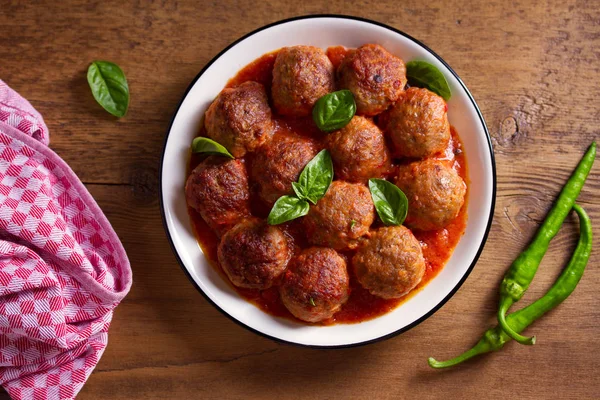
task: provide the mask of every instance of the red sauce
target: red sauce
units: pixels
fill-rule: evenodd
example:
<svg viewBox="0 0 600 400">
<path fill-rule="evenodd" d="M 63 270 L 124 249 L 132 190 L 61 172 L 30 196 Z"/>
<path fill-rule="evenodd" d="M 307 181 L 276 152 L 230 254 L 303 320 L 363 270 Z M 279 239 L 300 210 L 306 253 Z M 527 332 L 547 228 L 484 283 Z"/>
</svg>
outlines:
<svg viewBox="0 0 600 400">
<path fill-rule="evenodd" d="M 335 69 L 337 70 L 342 61 L 347 54 L 349 50 L 343 46 L 332 46 L 334 47 L 329 47 L 326 52 L 326 53 L 328 57 L 331 61 Z"/>
<path fill-rule="evenodd" d="M 235 87 L 247 81 L 255 81 L 264 85 L 268 94 L 270 92 L 272 81 L 272 73 L 276 57 L 278 52 L 276 51 L 264 55 L 249 64 L 237 73 L 237 75 L 228 81 L 226 87 Z"/>
<path fill-rule="evenodd" d="M 371 319 L 393 310 L 421 289 L 439 273 L 448 260 L 463 234 L 466 226 L 467 216 L 465 203 L 457 218 L 443 229 L 425 232 L 417 231 L 413 232 L 421 244 L 426 262 L 426 271 L 420 285 L 408 295 L 400 299 L 383 299 L 372 295 L 359 284 L 351 267 L 351 259 L 355 251 L 346 251 L 341 254 L 347 260 L 349 268 L 351 294 L 349 299 L 332 319 L 320 323 L 322 324 L 347 323 L 355 323 Z M 233 78 L 228 82 L 227 87 L 234 87 L 251 80 L 262 83 L 270 94 L 273 67 L 277 52 L 264 55 L 245 67 Z M 269 314 L 295 320 L 293 316 L 285 307 L 280 299 L 277 287 L 261 290 L 239 288 L 231 285 L 240 295 Z M 217 259 L 217 249 L 219 240 L 196 211 L 188 208 L 197 239 L 206 256 L 225 281 L 229 282 Z M 273 114 L 276 121 L 276 135 L 292 133 L 310 137 L 320 148 L 323 135 L 316 127 L 310 117 L 306 118 L 289 119 Z M 446 150 L 435 158 L 448 161 L 469 186 L 466 159 L 458 133 L 452 126 L 451 131 L 452 137 Z M 307 245 L 298 220 L 282 226 L 293 239 L 297 252 Z M 327 48 L 327 54 L 336 68 L 349 50 L 341 46 Z M 265 218 L 269 211 L 252 191 L 252 212 L 257 216 Z M 200 155 L 191 155 L 188 173 L 203 159 Z M 199 136 L 206 136 L 203 125 L 199 132 Z M 252 163 L 251 157 L 247 156 L 245 162 Z"/>
</svg>

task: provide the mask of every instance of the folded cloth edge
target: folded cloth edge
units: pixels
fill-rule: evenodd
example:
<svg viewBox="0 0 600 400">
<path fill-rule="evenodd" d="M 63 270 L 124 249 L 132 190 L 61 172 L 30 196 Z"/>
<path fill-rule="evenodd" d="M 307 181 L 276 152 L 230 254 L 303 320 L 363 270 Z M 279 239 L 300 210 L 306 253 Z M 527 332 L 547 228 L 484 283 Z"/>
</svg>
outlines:
<svg viewBox="0 0 600 400">
<path fill-rule="evenodd" d="M 31 124 L 35 124 L 38 129 L 33 132 L 26 132 L 18 126 L 13 126 L 16 128 L 26 134 L 30 134 L 35 139 L 48 146 L 50 141 L 48 129 L 41 114 L 32 106 L 30 102 L 8 86 L 1 78 L 0 80 L 0 113 L 3 111 L 9 111 L 9 115 L 15 113 L 21 117 L 25 116 L 27 121 Z M 10 123 L 4 121 L 7 125 L 12 126 Z M 21 120 L 16 123 L 18 124 L 23 121 Z"/>
<path fill-rule="evenodd" d="M 0 122 L 0 130 L 13 138 L 22 142 L 51 159 L 58 166 L 64 171 L 65 175 L 86 204 L 88 205 L 96 220 L 105 231 L 111 240 L 119 245 L 114 249 L 126 261 L 126 265 L 122 265 L 120 280 L 122 286 L 119 291 L 111 291 L 105 288 L 90 275 L 73 269 L 69 271 L 81 284 L 86 286 L 93 294 L 106 301 L 117 302 L 121 301 L 127 294 L 131 288 L 132 280 L 132 273 L 130 263 L 126 253 L 118 236 L 110 224 L 108 220 L 92 196 L 74 172 L 62 158 L 51 149 L 42 143 L 17 129 L 1 121 Z"/>
</svg>

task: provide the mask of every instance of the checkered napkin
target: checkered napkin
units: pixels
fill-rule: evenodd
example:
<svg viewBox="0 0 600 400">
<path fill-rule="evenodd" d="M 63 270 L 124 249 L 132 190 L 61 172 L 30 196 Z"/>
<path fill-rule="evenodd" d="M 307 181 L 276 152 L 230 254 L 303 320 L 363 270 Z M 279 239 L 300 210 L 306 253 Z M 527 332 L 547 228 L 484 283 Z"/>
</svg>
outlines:
<svg viewBox="0 0 600 400">
<path fill-rule="evenodd" d="M 129 291 L 132 279 L 129 262 L 120 241 L 100 209 L 83 185 L 64 161 L 48 148 L 49 136 L 41 115 L 25 100 L 0 80 L 0 383 L 13 399 L 73 399 L 96 365 L 107 345 L 107 334 L 113 310 Z"/>
</svg>

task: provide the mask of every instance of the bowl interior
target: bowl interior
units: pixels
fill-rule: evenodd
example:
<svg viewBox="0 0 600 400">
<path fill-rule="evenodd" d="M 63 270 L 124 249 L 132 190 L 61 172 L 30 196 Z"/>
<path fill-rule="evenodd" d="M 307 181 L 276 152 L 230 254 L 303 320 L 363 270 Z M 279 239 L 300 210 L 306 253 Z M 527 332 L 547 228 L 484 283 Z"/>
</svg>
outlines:
<svg viewBox="0 0 600 400">
<path fill-rule="evenodd" d="M 174 118 L 165 146 L 160 180 L 163 211 L 168 234 L 181 263 L 195 284 L 216 306 L 247 327 L 276 339 L 311 346 L 346 346 L 368 342 L 406 330 L 429 316 L 449 298 L 466 278 L 483 247 L 493 212 L 495 177 L 492 149 L 483 119 L 467 90 L 451 70 L 431 52 L 407 36 L 384 26 L 366 21 L 339 17 L 318 17 L 292 20 L 273 25 L 258 31 L 235 43 L 205 68 L 188 90 Z M 406 61 L 417 59 L 425 60 L 437 66 L 445 75 L 453 95 L 448 103 L 450 123 L 456 128 L 462 140 L 467 157 L 470 185 L 468 208 L 468 221 L 465 233 L 446 266 L 428 285 L 392 312 L 372 320 L 356 324 L 342 324 L 324 327 L 303 325 L 266 314 L 242 298 L 229 286 L 206 260 L 194 236 L 183 197 L 188 149 L 199 128 L 203 113 L 225 85 L 240 69 L 263 54 L 285 46 L 304 44 L 325 48 L 336 45 L 356 47 L 366 43 L 377 43 Z"/>
</svg>

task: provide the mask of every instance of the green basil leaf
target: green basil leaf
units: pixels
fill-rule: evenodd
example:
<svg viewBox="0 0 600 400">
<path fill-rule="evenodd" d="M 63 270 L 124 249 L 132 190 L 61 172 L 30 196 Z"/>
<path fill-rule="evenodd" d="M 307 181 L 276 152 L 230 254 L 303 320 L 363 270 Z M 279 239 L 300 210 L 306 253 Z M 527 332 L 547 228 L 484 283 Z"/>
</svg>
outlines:
<svg viewBox="0 0 600 400">
<path fill-rule="evenodd" d="M 214 155 L 220 155 L 228 157 L 232 159 L 234 158 L 225 147 L 214 141 L 208 138 L 204 137 L 195 137 L 192 143 L 192 153 L 204 153 Z"/>
<path fill-rule="evenodd" d="M 330 153 L 326 150 L 322 150 L 306 165 L 300 175 L 297 183 L 292 185 L 297 196 L 301 199 L 307 200 L 314 204 L 325 195 L 333 179 L 333 165 Z"/>
<path fill-rule="evenodd" d="M 382 179 L 369 179 L 369 187 L 376 210 L 380 218 L 385 225 L 401 225 L 404 221 L 407 215 L 408 209 L 408 201 L 406 196 L 397 186 L 390 182 Z"/>
<path fill-rule="evenodd" d="M 293 196 L 281 196 L 276 202 L 270 212 L 267 219 L 268 224 L 273 225 L 277 225 L 306 215 L 309 211 L 309 203 L 306 201 Z"/>
<path fill-rule="evenodd" d="M 293 190 L 298 198 L 307 200 L 307 198 L 305 194 L 303 186 L 301 185 L 297 182 L 293 182 L 292 185 Z"/>
<path fill-rule="evenodd" d="M 451 91 L 447 82 L 443 74 L 433 65 L 424 61 L 411 61 L 406 64 L 407 78 L 410 85 L 429 89 L 443 98 L 447 101 L 451 98 Z"/>
<path fill-rule="evenodd" d="M 321 97 L 314 105 L 312 113 L 313 119 L 319 129 L 323 131 L 328 132 L 335 130 L 340 129 L 349 123 L 356 111 L 356 105 L 353 94 L 348 90 L 342 90 L 333 92 Z"/>
<path fill-rule="evenodd" d="M 93 95 L 97 102 L 107 111 L 111 114 L 117 117 L 124 117 L 127 111 L 130 97 L 128 84 L 125 75 L 119 66 L 111 62 L 103 61 L 95 61 L 88 67 L 87 79 Z"/>
</svg>

